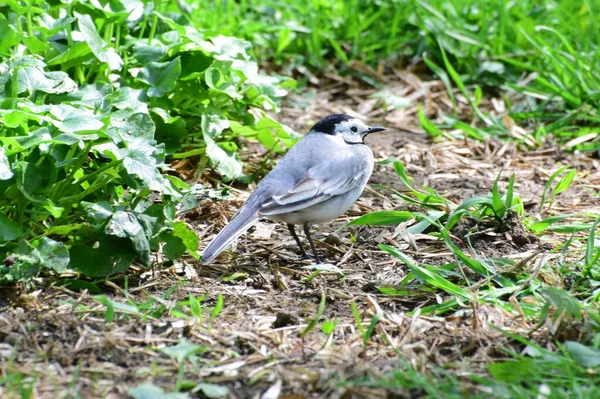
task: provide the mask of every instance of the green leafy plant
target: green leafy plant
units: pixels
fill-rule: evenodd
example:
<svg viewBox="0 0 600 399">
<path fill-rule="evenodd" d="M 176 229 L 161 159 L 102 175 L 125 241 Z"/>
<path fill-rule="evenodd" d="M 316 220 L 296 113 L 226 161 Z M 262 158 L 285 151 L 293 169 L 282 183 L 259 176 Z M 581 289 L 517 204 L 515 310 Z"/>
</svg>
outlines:
<svg viewBox="0 0 600 399">
<path fill-rule="evenodd" d="M 62 4 L 30 0 L 25 7 L 15 0 L 0 5 L 0 25 L 4 36 L 0 50 L 0 258 L 6 258 L 0 270 L 0 281 L 29 280 L 43 270 L 59 273 L 69 267 L 93 278 L 125 271 L 134 260 L 144 267 L 150 267 L 153 252 L 162 246 L 167 259 L 174 259 L 186 253 L 197 258 L 198 238 L 183 222 L 176 221 L 176 210 L 191 188 L 173 174 L 166 162 L 167 158 L 196 157 L 201 169 L 209 165 L 225 179 L 243 178 L 242 165 L 236 152 L 241 138 L 259 140 L 271 150 L 281 151 L 294 142 L 295 134 L 266 115 L 265 110 L 277 111 L 280 98 L 294 83 L 288 79 L 261 75 L 250 54 L 250 44 L 244 40 L 220 35 L 208 36 L 191 26 L 185 16 L 169 12 L 177 2 L 116 2 L 108 6 L 75 0 Z"/>
<path fill-rule="evenodd" d="M 430 228 L 439 229 L 441 225 L 449 232 L 461 218 L 468 217 L 478 220 L 486 220 L 492 218 L 501 226 L 508 212 L 515 212 L 518 216 L 523 214 L 523 202 L 519 195 L 514 192 L 514 173 L 510 178 L 506 192 L 501 194 L 498 187 L 499 174 L 495 180 L 490 193 L 484 196 L 475 196 L 457 204 L 446 199 L 433 189 L 426 187 L 416 187 L 406 173 L 404 165 L 400 162 L 395 160 L 387 160 L 381 163 L 392 163 L 395 170 L 400 180 L 408 189 L 406 193 L 383 186 L 376 186 L 385 190 L 389 190 L 395 196 L 407 203 L 423 208 L 424 212 L 402 211 L 375 211 L 360 217 L 350 222 L 345 226 L 362 225 L 394 225 L 414 219 L 417 223 L 406 229 L 408 233 L 421 233 Z"/>
</svg>

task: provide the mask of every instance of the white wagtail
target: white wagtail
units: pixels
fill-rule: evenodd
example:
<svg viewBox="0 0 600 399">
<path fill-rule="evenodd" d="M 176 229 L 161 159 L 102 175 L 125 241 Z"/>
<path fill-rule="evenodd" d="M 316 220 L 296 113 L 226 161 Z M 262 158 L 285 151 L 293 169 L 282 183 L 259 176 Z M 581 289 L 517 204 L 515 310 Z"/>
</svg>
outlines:
<svg viewBox="0 0 600 399">
<path fill-rule="evenodd" d="M 372 151 L 363 141 L 368 134 L 385 130 L 381 127 L 369 127 L 356 118 L 343 114 L 334 114 L 326 117 L 314 125 L 310 130 L 279 162 L 262 180 L 235 216 L 213 240 L 203 252 L 202 262 L 209 263 L 262 217 L 286 223 L 289 230 L 298 245 L 303 256 L 307 256 L 293 225 L 302 225 L 317 263 L 321 263 L 310 234 L 311 224 L 329 221 L 344 213 L 360 196 L 373 170 L 374 162 Z"/>
</svg>

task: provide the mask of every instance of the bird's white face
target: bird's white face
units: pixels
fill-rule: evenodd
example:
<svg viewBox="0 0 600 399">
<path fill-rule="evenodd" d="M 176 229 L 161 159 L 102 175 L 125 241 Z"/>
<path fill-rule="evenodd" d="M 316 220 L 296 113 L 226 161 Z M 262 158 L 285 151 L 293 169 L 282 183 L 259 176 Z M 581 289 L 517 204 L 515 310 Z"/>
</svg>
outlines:
<svg viewBox="0 0 600 399">
<path fill-rule="evenodd" d="M 370 133 L 385 130 L 384 128 L 374 127 L 370 127 L 366 125 L 361 121 L 357 119 L 353 118 L 336 124 L 334 134 L 343 138 L 346 143 L 351 144 L 364 144 L 364 138 Z"/>
</svg>

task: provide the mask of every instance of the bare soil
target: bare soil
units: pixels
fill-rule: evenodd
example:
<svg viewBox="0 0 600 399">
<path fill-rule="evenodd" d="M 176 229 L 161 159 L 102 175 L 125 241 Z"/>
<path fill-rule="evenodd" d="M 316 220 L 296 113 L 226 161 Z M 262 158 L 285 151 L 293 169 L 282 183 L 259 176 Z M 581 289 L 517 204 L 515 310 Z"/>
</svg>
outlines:
<svg viewBox="0 0 600 399">
<path fill-rule="evenodd" d="M 406 361 L 423 371 L 434 365 L 447 367 L 460 377 L 470 373 L 485 374 L 487 363 L 505 358 L 504 348 L 519 352 L 524 348 L 492 326 L 522 335 L 531 332 L 537 322 L 490 305 L 472 304 L 446 317 L 419 317 L 418 309 L 448 298 L 445 294 L 417 290 L 398 296 L 382 295 L 378 288 L 395 288 L 409 272 L 403 263 L 379 249 L 378 244 L 393 245 L 424 264 L 439 265 L 455 260 L 443 243 L 422 236 L 406 242 L 393 226 L 340 228 L 348 221 L 373 210 L 413 209 L 383 189 L 369 189 L 344 217 L 313 229 L 320 255 L 343 271 L 343 275 L 325 272 L 313 277 L 309 261 L 300 261 L 295 244 L 284 225 L 262 222 L 212 265 L 202 265 L 190 257 L 172 266 L 162 266 L 159 259 L 154 273 L 132 267 L 130 274 L 99 283 L 100 293 L 117 302 L 156 307 L 157 317 L 116 314 L 113 324 L 104 321 L 105 307 L 94 300 L 95 293 L 75 292 L 44 279 L 28 290 L 13 287 L 0 289 L 0 377 L 19 371 L 35 382 L 34 398 L 72 397 L 78 391 L 82 397 L 125 398 L 128 388 L 149 380 L 169 391 L 174 388 L 178 364 L 157 349 L 175 345 L 181 337 L 207 347 L 195 368 L 187 362 L 185 380 L 220 384 L 229 387 L 228 398 L 418 398 L 424 393 L 417 389 L 367 387 L 352 383 L 364 377 L 383 377 Z M 596 207 L 599 200 L 591 192 L 600 188 L 600 164 L 595 158 L 547 149 L 523 151 L 514 144 L 457 140 L 434 142 L 416 126 L 415 108 L 384 113 L 379 105 L 368 97 L 373 92 L 339 78 L 316 97 L 292 97 L 280 118 L 298 131 L 306 130 L 307 123 L 332 112 L 359 112 L 369 123 L 387 125 L 389 131 L 367 139 L 378 160 L 392 157 L 402 161 L 417 184 L 431 187 L 457 203 L 470 197 L 488 193 L 502 168 L 501 189 L 505 189 L 511 174 L 515 172 L 515 190 L 525 202 L 526 217 L 535 217 L 546 179 L 561 165 L 576 165 L 578 172 L 574 185 L 555 200 L 546 217 L 555 212 L 572 213 Z M 524 260 L 520 267 L 529 271 L 540 257 L 554 258 L 551 248 L 566 238 L 555 233 L 534 237 L 525 230 L 518 215 L 510 215 L 503 231 L 492 231 L 465 220 L 451 231 L 465 252 L 474 255 L 464 239 L 468 235 L 477 256 Z M 230 197 L 220 203 L 207 203 L 183 217 L 198 233 L 203 247 L 225 225 L 251 190 L 235 186 Z M 208 294 L 203 306 L 213 307 L 220 293 L 225 303 L 220 314 L 212 321 L 185 320 L 169 312 L 178 302 Z M 431 107 L 444 107 L 443 97 L 432 84 L 419 83 L 410 77 L 395 78 L 397 93 L 414 93 L 427 88 L 417 101 L 426 101 Z M 301 333 L 315 314 L 323 292 L 327 301 L 321 321 L 339 319 L 339 324 L 329 339 L 318 326 L 302 340 Z M 376 313 L 382 316 L 368 345 L 364 345 L 351 312 L 350 302 L 356 301 L 365 327 Z M 406 191 L 390 165 L 377 165 L 370 182 Z M 544 281 L 562 288 L 563 278 L 549 266 L 543 267 Z M 245 156 L 250 167 L 257 167 L 265 151 L 254 146 Z M 529 337 L 548 346 L 549 332 L 544 326 Z M 479 392 L 482 387 L 466 385 L 465 391 Z M 161 304 L 167 310 L 160 315 Z"/>
</svg>

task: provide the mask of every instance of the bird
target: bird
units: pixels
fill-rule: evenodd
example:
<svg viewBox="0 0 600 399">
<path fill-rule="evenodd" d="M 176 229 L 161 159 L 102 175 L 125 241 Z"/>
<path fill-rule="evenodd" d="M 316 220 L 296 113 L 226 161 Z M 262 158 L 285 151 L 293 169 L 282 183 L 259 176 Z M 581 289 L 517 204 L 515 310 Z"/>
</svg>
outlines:
<svg viewBox="0 0 600 399">
<path fill-rule="evenodd" d="M 231 220 L 206 247 L 202 255 L 202 263 L 210 263 L 239 237 L 262 218 L 285 223 L 300 250 L 303 259 L 309 258 L 295 230 L 295 225 L 301 225 L 309 243 L 316 262 L 320 264 L 321 260 L 316 250 L 310 231 L 312 225 L 330 221 L 346 212 L 359 197 L 367 184 L 374 166 L 374 159 L 372 151 L 365 143 L 365 137 L 369 134 L 386 130 L 377 126 L 371 127 L 354 117 L 344 114 L 332 114 L 315 123 L 307 134 L 293 146 L 258 184 L 247 200 Z"/>
</svg>

